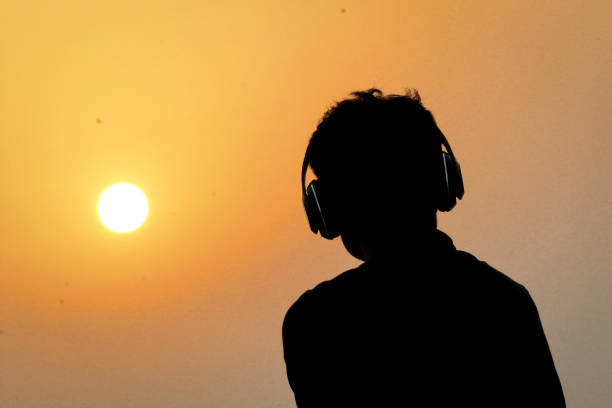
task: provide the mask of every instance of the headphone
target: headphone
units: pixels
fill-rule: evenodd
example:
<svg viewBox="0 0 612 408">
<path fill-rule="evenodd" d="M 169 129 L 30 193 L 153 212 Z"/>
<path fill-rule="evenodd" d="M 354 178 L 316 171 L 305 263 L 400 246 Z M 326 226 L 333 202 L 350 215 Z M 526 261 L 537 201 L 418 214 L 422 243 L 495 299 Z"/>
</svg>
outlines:
<svg viewBox="0 0 612 408">
<path fill-rule="evenodd" d="M 311 181 L 305 188 L 305 177 L 310 161 L 310 155 L 311 143 L 308 144 L 304 158 L 301 175 L 302 201 L 312 233 L 320 232 L 322 237 L 330 240 L 339 236 L 341 232 L 338 211 L 331 197 L 328 186 L 323 180 L 317 179 Z M 464 188 L 460 166 L 452 151 L 450 145 L 442 132 L 435 126 L 442 145 L 446 148 L 447 152 L 441 150 L 441 162 L 439 180 L 440 188 L 437 203 L 437 209 L 444 212 L 450 211 L 456 204 L 456 199 L 462 199 L 464 192 Z"/>
</svg>

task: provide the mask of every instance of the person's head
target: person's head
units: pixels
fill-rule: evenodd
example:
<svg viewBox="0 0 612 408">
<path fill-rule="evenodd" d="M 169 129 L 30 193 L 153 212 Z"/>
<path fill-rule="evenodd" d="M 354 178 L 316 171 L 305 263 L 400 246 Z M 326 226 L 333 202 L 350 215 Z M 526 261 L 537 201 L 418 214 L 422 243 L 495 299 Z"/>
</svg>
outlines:
<svg viewBox="0 0 612 408">
<path fill-rule="evenodd" d="M 379 89 L 351 93 L 351 98 L 339 102 L 326 112 L 312 135 L 309 144 L 308 161 L 318 179 L 324 181 L 339 220 L 343 241 L 351 254 L 363 259 L 363 254 L 357 250 L 366 247 L 367 251 L 376 246 L 386 245 L 436 229 L 436 211 L 440 190 L 441 154 L 442 136 L 431 113 L 423 107 L 417 90 L 408 91 L 405 95 L 384 95 Z"/>
</svg>

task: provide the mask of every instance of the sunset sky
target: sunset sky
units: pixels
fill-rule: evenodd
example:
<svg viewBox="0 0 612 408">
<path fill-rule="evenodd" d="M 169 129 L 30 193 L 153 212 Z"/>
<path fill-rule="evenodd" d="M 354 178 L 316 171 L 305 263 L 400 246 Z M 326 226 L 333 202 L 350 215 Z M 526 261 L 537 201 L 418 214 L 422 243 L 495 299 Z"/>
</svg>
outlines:
<svg viewBox="0 0 612 408">
<path fill-rule="evenodd" d="M 311 234 L 301 205 L 299 173 L 307 141 L 325 109 L 355 90 L 377 87 L 390 94 L 416 87 L 449 140 L 462 167 L 467 194 L 452 212 L 439 216 L 439 228 L 450 235 L 459 249 L 467 250 L 527 287 L 537 305 L 569 407 L 612 407 L 612 250 L 612 114 L 612 3 L 568 1 L 252 1 L 3 1 L 0 16 L 0 407 L 293 407 L 282 355 L 281 326 L 285 311 L 303 291 L 360 263 L 345 252 L 339 240 L 329 242 Z M 121 235 L 106 229 L 97 216 L 97 202 L 104 189 L 121 181 L 137 185 L 148 197 L 149 213 L 142 227 Z"/>
</svg>

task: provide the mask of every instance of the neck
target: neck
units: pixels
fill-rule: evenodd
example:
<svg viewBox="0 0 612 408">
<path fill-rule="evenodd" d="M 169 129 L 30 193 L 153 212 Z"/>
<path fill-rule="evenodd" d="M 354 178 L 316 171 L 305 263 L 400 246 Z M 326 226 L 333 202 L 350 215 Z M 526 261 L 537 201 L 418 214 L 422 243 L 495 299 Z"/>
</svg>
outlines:
<svg viewBox="0 0 612 408">
<path fill-rule="evenodd" d="M 431 245 L 431 239 L 437 230 L 437 220 L 434 212 L 433 218 L 425 218 L 422 222 L 402 223 L 396 223 L 393 228 L 386 228 L 382 229 L 375 227 L 366 229 L 367 233 L 362 230 L 354 230 L 345 232 L 341 235 L 343 244 L 350 254 L 363 261 L 369 261 L 376 258 L 388 258 L 401 256 L 421 250 Z M 378 225 L 390 225 L 384 222 Z"/>
<path fill-rule="evenodd" d="M 408 234 L 402 234 L 386 236 L 382 239 L 369 245 L 363 245 L 363 251 L 367 256 L 366 260 L 381 259 L 391 259 L 399 257 L 405 257 L 406 255 L 423 253 L 434 244 L 435 234 L 438 229 L 432 229 L 422 230 Z"/>
</svg>

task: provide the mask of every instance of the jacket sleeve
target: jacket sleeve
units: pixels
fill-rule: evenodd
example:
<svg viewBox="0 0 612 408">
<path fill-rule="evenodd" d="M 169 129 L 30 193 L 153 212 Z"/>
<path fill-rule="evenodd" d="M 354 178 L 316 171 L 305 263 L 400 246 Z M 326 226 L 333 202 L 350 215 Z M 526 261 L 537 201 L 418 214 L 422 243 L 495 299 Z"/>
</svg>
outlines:
<svg viewBox="0 0 612 408">
<path fill-rule="evenodd" d="M 301 408 L 330 406 L 330 397 L 333 393 L 329 392 L 331 374 L 329 368 L 324 364 L 326 360 L 320 327 L 317 323 L 316 313 L 308 308 L 305 301 L 306 296 L 302 296 L 288 311 L 284 319 L 282 328 L 283 348 L 288 380 L 294 394 L 297 406 Z"/>
<path fill-rule="evenodd" d="M 526 400 L 530 400 L 534 406 L 559 407 L 565 407 L 565 401 L 562 388 L 541 322 L 537 308 L 527 289 L 522 286 L 521 318 L 519 322 L 519 332 L 516 337 L 517 345 L 521 351 L 520 364 L 524 367 L 520 370 L 523 374 L 521 381 L 525 392 Z"/>
<path fill-rule="evenodd" d="M 290 307 L 285 316 L 282 327 L 282 333 L 283 349 L 288 381 L 290 386 L 297 398 L 296 389 L 298 389 L 301 382 L 299 378 L 299 374 L 301 371 L 302 359 L 300 358 L 301 352 L 300 347 L 297 341 L 299 337 L 299 333 L 297 333 L 300 323 L 296 303 Z"/>
<path fill-rule="evenodd" d="M 304 310 L 303 301 L 304 295 L 290 307 L 285 316 L 282 328 L 283 349 L 288 381 L 293 391 L 297 406 L 300 408 L 315 406 L 314 404 L 308 404 L 307 397 L 310 393 L 308 390 L 309 377 L 314 369 L 312 358 L 308 355 L 311 351 L 309 348 L 310 340 L 310 329 L 306 327 L 309 319 Z"/>
</svg>

